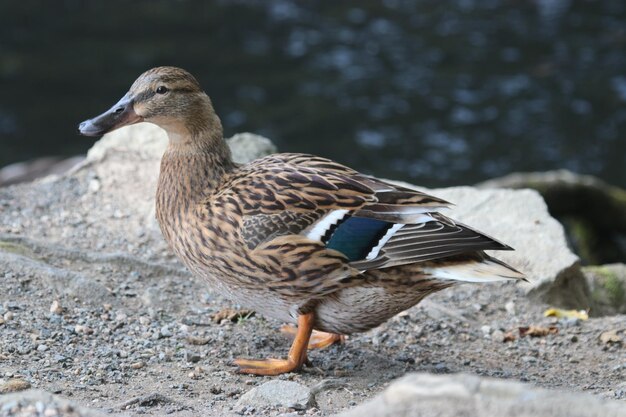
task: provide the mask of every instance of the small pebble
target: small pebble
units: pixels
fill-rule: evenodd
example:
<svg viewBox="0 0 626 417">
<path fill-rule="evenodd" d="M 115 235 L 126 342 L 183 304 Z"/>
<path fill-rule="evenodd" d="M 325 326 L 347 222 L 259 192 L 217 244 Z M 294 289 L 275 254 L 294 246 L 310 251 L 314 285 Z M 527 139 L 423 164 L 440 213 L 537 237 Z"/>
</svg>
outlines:
<svg viewBox="0 0 626 417">
<path fill-rule="evenodd" d="M 501 330 L 497 329 L 499 330 L 495 330 L 491 335 L 491 339 L 496 342 L 503 342 L 506 340 L 505 333 Z"/>
<path fill-rule="evenodd" d="M 44 344 L 39 344 L 37 348 L 37 351 L 42 352 L 44 352 L 48 350 L 48 346 Z"/>
<path fill-rule="evenodd" d="M 187 362 L 196 363 L 200 361 L 201 357 L 196 353 L 186 350 L 185 353 L 185 359 Z"/>
<path fill-rule="evenodd" d="M 197 380 L 202 378 L 202 372 L 194 371 L 192 371 L 188 373 L 188 377 L 191 379 Z"/>
<path fill-rule="evenodd" d="M 510 301 L 505 304 L 505 310 L 511 315 L 515 315 L 516 313 L 516 307 L 514 302 L 512 301 Z"/>
<path fill-rule="evenodd" d="M 187 342 L 193 345 L 205 345 L 210 342 L 210 338 L 206 337 L 202 337 L 190 335 L 186 338 Z"/>
<path fill-rule="evenodd" d="M 10 311 L 9 311 L 5 313 L 3 317 L 5 321 L 11 321 L 14 317 L 14 313 Z"/>
<path fill-rule="evenodd" d="M 580 318 L 574 317 L 569 317 L 561 320 L 560 323 L 562 326 L 566 328 L 579 326 L 582 324 L 582 320 Z"/>
<path fill-rule="evenodd" d="M 49 311 L 54 314 L 58 315 L 62 314 L 63 310 L 58 300 L 54 300 L 51 305 Z"/>
<path fill-rule="evenodd" d="M 88 189 L 91 193 L 95 193 L 99 191 L 101 187 L 101 184 L 99 180 L 95 178 L 94 178 L 90 180 L 88 185 Z"/>
<path fill-rule="evenodd" d="M 64 356 L 59 354 L 55 354 L 53 357 L 53 359 L 57 362 L 64 362 L 68 359 Z"/>
<path fill-rule="evenodd" d="M 481 332 L 482 332 L 484 336 L 486 336 L 490 335 L 492 331 L 491 327 L 487 325 L 483 325 L 482 327 L 481 325 Z"/>
<path fill-rule="evenodd" d="M 164 338 L 168 338 L 173 336 L 172 332 L 171 331 L 168 326 L 163 326 L 160 330 L 160 336 Z"/>
<path fill-rule="evenodd" d="M 435 363 L 434 369 L 438 372 L 448 372 L 448 366 L 444 363 L 437 363 L 436 365 Z"/>
<path fill-rule="evenodd" d="M 145 366 L 144 362 L 141 361 L 130 364 L 132 365 L 129 366 L 134 369 L 140 369 L 144 367 Z"/>
<path fill-rule="evenodd" d="M 74 329 L 75 332 L 81 334 L 93 334 L 93 329 L 90 328 L 90 327 L 83 325 L 77 324 Z"/>
</svg>

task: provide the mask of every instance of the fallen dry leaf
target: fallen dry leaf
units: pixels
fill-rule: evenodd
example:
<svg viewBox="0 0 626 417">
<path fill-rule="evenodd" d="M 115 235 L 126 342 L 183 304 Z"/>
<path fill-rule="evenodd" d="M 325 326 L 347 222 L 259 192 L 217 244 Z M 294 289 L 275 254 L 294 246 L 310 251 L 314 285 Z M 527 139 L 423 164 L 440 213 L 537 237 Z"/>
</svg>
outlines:
<svg viewBox="0 0 626 417">
<path fill-rule="evenodd" d="M 506 333 L 505 333 L 503 338 L 503 342 L 508 342 L 516 340 L 516 336 L 514 332 L 515 331 L 510 331 Z"/>
<path fill-rule="evenodd" d="M 589 316 L 587 311 L 583 310 L 567 310 L 555 308 L 550 308 L 545 311 L 544 314 L 545 317 L 551 317 L 551 316 L 559 318 L 576 318 L 582 320 L 588 320 Z"/>
<path fill-rule="evenodd" d="M 518 328 L 519 330 L 520 337 L 530 336 L 531 337 L 541 337 L 546 336 L 550 334 L 557 334 L 559 329 L 555 326 L 544 327 L 540 326 L 530 325 L 532 326 L 523 326 Z"/>
<path fill-rule="evenodd" d="M 234 322 L 238 321 L 240 319 L 248 318 L 254 315 L 256 313 L 252 310 L 244 309 L 239 309 L 225 308 L 216 313 L 212 316 L 212 320 L 217 323 L 219 323 L 223 320 L 228 320 Z"/>
<path fill-rule="evenodd" d="M 0 386 L 0 394 L 22 391 L 27 389 L 31 387 L 31 384 L 27 381 L 22 379 L 16 378 L 12 378 L 14 379 L 10 379 Z"/>
<path fill-rule="evenodd" d="M 600 338 L 601 342 L 606 343 L 604 344 L 615 343 L 620 343 L 622 342 L 622 338 L 618 335 L 618 330 L 609 330 L 611 331 L 606 331 L 601 334 L 599 338 Z"/>
</svg>

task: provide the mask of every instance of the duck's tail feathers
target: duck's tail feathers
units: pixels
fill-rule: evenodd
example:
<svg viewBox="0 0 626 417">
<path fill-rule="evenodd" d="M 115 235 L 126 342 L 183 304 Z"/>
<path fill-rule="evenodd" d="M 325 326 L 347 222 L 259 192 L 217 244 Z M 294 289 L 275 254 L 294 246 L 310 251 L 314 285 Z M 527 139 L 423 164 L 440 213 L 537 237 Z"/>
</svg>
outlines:
<svg viewBox="0 0 626 417">
<path fill-rule="evenodd" d="M 443 280 L 449 280 L 462 282 L 483 283 L 511 280 L 520 280 L 527 281 L 525 275 L 507 264 L 495 258 L 493 258 L 483 253 L 480 259 L 473 259 L 454 262 L 450 261 L 439 264 L 429 265 L 424 268 L 424 271 L 435 278 Z"/>
</svg>

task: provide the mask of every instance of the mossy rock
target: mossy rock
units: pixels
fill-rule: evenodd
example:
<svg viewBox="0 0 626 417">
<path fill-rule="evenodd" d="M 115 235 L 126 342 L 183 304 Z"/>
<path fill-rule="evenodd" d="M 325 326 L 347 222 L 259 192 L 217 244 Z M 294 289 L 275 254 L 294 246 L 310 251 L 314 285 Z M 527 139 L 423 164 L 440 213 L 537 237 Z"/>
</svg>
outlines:
<svg viewBox="0 0 626 417">
<path fill-rule="evenodd" d="M 626 261 L 626 189 L 607 184 L 595 177 L 578 174 L 564 170 L 529 173 L 515 173 L 476 185 L 480 188 L 532 188 L 540 193 L 548 206 L 550 213 L 565 225 L 570 242 L 583 264 L 600 264 Z"/>
<path fill-rule="evenodd" d="M 607 264 L 609 265 L 583 267 L 583 270 L 588 280 L 591 291 L 592 297 L 597 307 L 603 311 L 597 313 L 610 315 L 617 314 L 626 314 L 626 264 Z"/>
</svg>

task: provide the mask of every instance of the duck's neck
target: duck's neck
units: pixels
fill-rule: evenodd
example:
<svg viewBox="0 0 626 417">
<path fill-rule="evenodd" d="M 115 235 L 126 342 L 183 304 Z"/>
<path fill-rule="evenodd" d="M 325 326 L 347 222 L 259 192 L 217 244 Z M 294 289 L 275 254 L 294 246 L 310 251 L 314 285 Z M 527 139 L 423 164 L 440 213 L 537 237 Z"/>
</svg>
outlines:
<svg viewBox="0 0 626 417">
<path fill-rule="evenodd" d="M 162 229 L 174 226 L 195 204 L 212 192 L 220 183 L 225 175 L 235 168 L 228 145 L 224 142 L 221 124 L 218 118 L 214 115 L 214 119 L 203 123 L 204 128 L 196 129 L 178 128 L 174 126 L 167 126 L 169 143 L 161 161 L 161 166 L 156 198 L 156 205 L 157 217 Z"/>
</svg>

